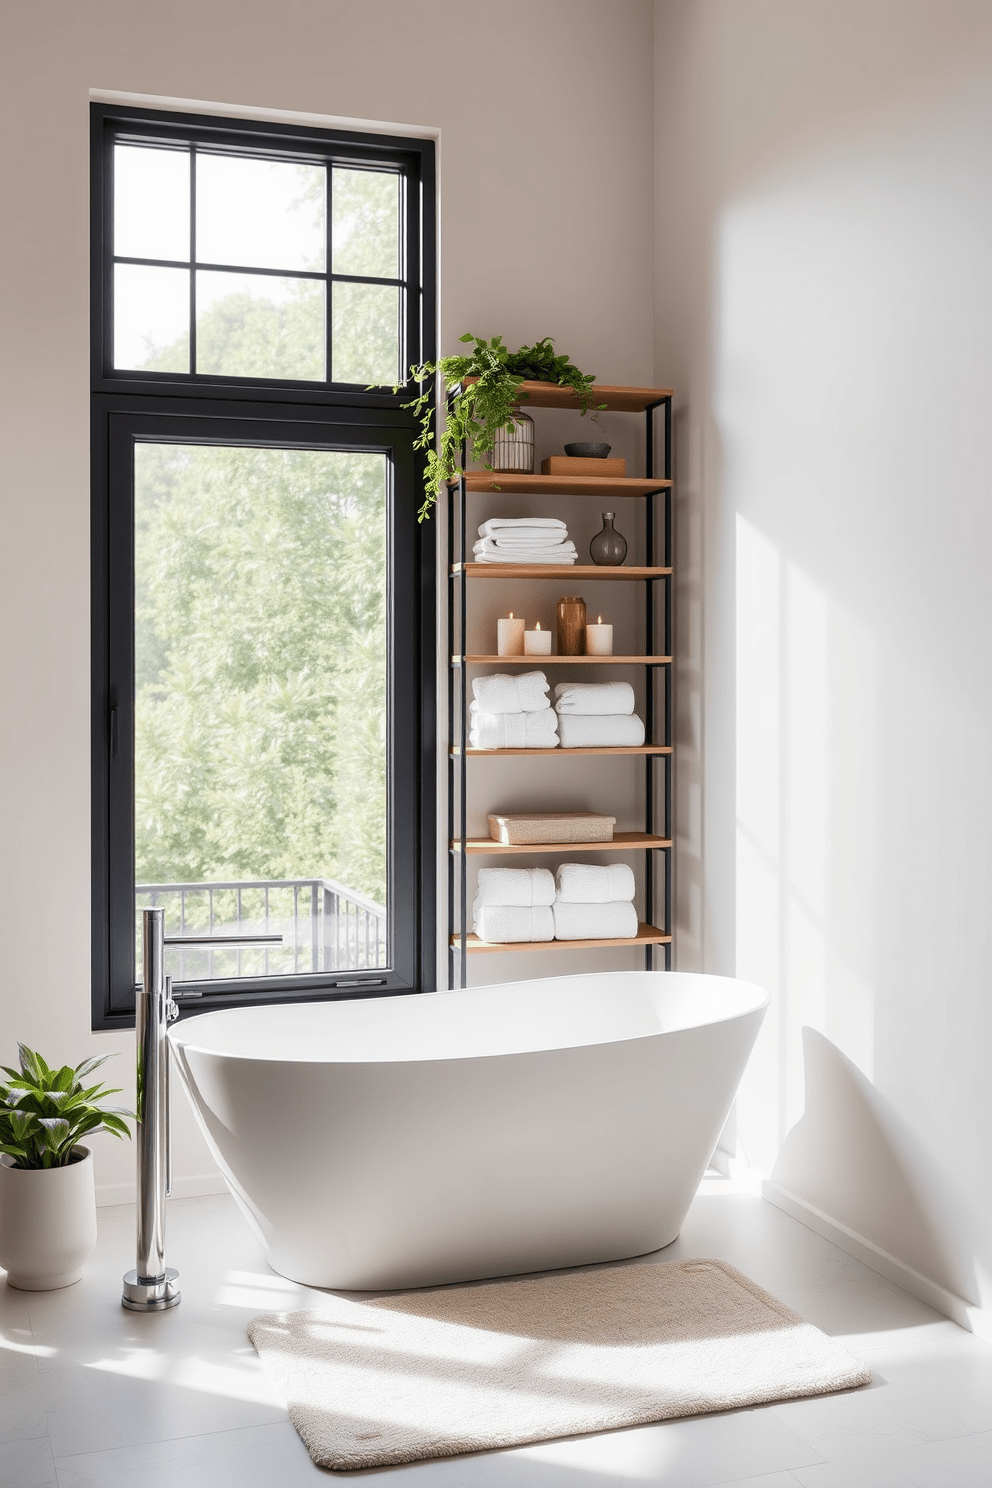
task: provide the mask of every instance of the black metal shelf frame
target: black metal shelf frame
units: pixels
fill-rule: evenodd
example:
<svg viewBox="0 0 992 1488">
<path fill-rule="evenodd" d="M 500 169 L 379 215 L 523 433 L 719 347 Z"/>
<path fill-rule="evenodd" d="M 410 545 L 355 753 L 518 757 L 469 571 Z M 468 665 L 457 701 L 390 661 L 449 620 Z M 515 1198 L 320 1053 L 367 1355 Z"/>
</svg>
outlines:
<svg viewBox="0 0 992 1488">
<path fill-rule="evenodd" d="M 467 593 L 466 554 L 466 481 L 464 474 L 448 497 L 447 547 L 448 563 L 448 891 L 449 989 L 467 985 L 468 927 L 467 869 L 468 683 L 466 660 Z M 642 580 L 645 588 L 645 656 L 652 659 L 638 663 L 645 672 L 645 735 L 647 741 L 669 745 L 670 753 L 644 757 L 645 781 L 644 832 L 660 834 L 670 845 L 643 848 L 645 863 L 644 883 L 645 921 L 655 925 L 658 906 L 655 879 L 655 853 L 663 854 L 665 862 L 661 931 L 673 937 L 674 873 L 674 646 L 675 642 L 674 571 Z M 672 393 L 668 393 L 645 407 L 645 478 L 655 479 L 656 412 L 661 408 L 663 424 L 662 478 L 668 483 L 663 489 L 645 494 L 645 565 L 675 569 L 675 497 L 672 482 Z M 657 671 L 663 678 L 663 739 L 654 740 Z M 661 620 L 663 660 L 655 657 L 656 623 Z M 664 944 L 664 970 L 671 970 L 673 942 L 671 938 Z M 654 945 L 644 946 L 645 970 L 654 967 Z M 656 788 L 656 765 L 660 759 L 664 770 L 660 793 Z M 655 582 L 665 585 L 660 603 L 655 594 Z M 657 507 L 659 496 L 664 502 L 659 523 Z M 463 445 L 461 459 L 466 463 L 466 451 Z M 660 540 L 660 559 L 655 555 Z"/>
</svg>

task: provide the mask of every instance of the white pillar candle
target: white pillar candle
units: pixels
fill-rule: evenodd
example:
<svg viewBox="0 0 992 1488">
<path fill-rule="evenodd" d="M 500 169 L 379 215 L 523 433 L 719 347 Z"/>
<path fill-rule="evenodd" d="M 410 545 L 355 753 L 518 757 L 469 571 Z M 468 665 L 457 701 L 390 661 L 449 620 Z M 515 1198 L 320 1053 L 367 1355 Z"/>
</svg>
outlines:
<svg viewBox="0 0 992 1488">
<path fill-rule="evenodd" d="M 524 653 L 528 654 L 550 656 L 552 634 L 550 630 L 542 631 L 539 621 L 534 630 L 524 630 Z"/>
<path fill-rule="evenodd" d="M 524 655 L 525 620 L 521 618 L 515 618 L 512 611 L 508 618 L 498 618 L 498 655 L 504 656 Z"/>
<path fill-rule="evenodd" d="M 613 624 L 603 624 L 601 614 L 596 624 L 586 623 L 586 654 L 608 656 L 613 654 Z"/>
</svg>

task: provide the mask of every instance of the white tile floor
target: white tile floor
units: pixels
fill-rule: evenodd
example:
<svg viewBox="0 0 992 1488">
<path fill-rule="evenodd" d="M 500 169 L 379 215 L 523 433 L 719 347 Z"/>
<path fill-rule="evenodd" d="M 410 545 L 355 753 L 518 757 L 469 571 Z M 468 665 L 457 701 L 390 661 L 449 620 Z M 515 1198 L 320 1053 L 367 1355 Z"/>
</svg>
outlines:
<svg viewBox="0 0 992 1488">
<path fill-rule="evenodd" d="M 488 1454 L 343 1476 L 376 1479 L 395 1488 L 687 1488 L 988 1488 L 992 1481 L 992 1350 L 754 1194 L 723 1179 L 706 1179 L 679 1240 L 657 1257 L 712 1256 L 728 1260 L 869 1362 L 876 1378 L 865 1390 Z M 8 1488 L 300 1488 L 333 1478 L 313 1466 L 246 1341 L 245 1323 L 257 1311 L 319 1304 L 320 1295 L 273 1275 L 229 1198 L 172 1201 L 169 1211 L 169 1259 L 181 1272 L 183 1302 L 173 1313 L 143 1316 L 124 1313 L 119 1304 L 121 1274 L 133 1264 L 133 1209 L 102 1209 L 98 1248 L 80 1284 L 52 1293 L 20 1293 L 0 1283 L 0 1486 Z"/>
</svg>

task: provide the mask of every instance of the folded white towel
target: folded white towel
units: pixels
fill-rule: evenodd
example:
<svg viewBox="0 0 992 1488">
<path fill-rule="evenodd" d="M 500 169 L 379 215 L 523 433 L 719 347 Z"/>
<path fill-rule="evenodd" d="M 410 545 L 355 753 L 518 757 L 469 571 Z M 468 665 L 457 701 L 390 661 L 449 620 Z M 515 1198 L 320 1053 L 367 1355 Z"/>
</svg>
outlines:
<svg viewBox="0 0 992 1488">
<path fill-rule="evenodd" d="M 484 538 L 473 545 L 473 561 L 484 561 L 496 558 L 508 562 L 537 561 L 561 561 L 568 558 L 577 561 L 577 551 L 572 541 L 564 541 L 556 543 L 504 543 Z"/>
<path fill-rule="evenodd" d="M 533 527 L 528 529 L 512 530 L 498 530 L 494 535 L 481 534 L 475 546 L 482 543 L 494 544 L 497 550 L 525 547 L 536 548 L 555 547 L 569 541 L 567 530 L 548 527 Z"/>
<path fill-rule="evenodd" d="M 473 703 L 472 720 L 469 741 L 473 748 L 487 749 L 534 748 L 554 748 L 558 746 L 557 715 L 550 707 L 540 712 L 510 713 L 490 713 L 476 710 Z"/>
<path fill-rule="evenodd" d="M 626 863 L 599 865 L 572 862 L 559 865 L 556 875 L 557 897 L 559 901 L 583 904 L 606 904 L 616 901 L 632 901 L 635 893 L 635 882 L 632 870 Z"/>
<path fill-rule="evenodd" d="M 522 546 L 511 548 L 497 548 L 496 544 L 489 539 L 478 541 L 473 547 L 474 561 L 484 563 L 511 563 L 554 564 L 564 566 L 575 564 L 577 560 L 577 551 L 573 543 L 565 542 L 552 546 L 543 547 L 535 546 Z"/>
<path fill-rule="evenodd" d="M 478 529 L 480 537 L 494 537 L 498 534 L 505 535 L 520 530 L 525 533 L 530 529 L 547 529 L 560 533 L 563 540 L 567 535 L 566 523 L 557 519 L 542 517 L 512 519 L 508 518 L 495 518 L 486 520 Z"/>
<path fill-rule="evenodd" d="M 621 715 L 633 713 L 635 703 L 634 690 L 628 682 L 615 681 L 601 684 L 568 682 L 555 685 L 555 707 L 559 713 L 579 715 Z"/>
<path fill-rule="evenodd" d="M 548 868 L 515 868 L 499 867 L 487 869 L 481 869 L 478 876 L 478 887 L 475 902 L 476 906 L 491 905 L 524 907 L 549 906 L 555 901 L 555 879 Z"/>
<path fill-rule="evenodd" d="M 550 708 L 548 681 L 543 671 L 537 670 L 516 675 L 508 674 L 491 674 L 475 677 L 472 683 L 473 697 L 479 706 L 477 711 L 492 713 L 514 713 L 546 710 Z"/>
<path fill-rule="evenodd" d="M 627 901 L 602 904 L 580 904 L 556 900 L 553 909 L 555 938 L 561 940 L 602 939 L 632 939 L 637 935 L 638 922 L 637 913 L 633 904 Z"/>
<path fill-rule="evenodd" d="M 636 747 L 644 744 L 645 734 L 643 721 L 636 715 L 587 715 L 557 714 L 562 748 L 623 747 Z"/>
<path fill-rule="evenodd" d="M 554 915 L 550 906 L 526 907 L 491 905 L 480 905 L 475 912 L 474 927 L 479 939 L 494 944 L 520 942 L 549 941 L 554 940 Z"/>
</svg>

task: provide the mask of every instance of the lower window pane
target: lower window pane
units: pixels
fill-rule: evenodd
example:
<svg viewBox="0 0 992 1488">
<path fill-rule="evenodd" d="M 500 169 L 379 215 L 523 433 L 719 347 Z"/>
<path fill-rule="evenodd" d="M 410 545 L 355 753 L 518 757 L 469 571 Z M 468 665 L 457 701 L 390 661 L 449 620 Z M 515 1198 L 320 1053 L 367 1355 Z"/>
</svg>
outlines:
<svg viewBox="0 0 992 1488">
<path fill-rule="evenodd" d="M 325 380 L 325 287 L 323 281 L 199 270 L 196 276 L 196 374 L 319 381 Z"/>
<path fill-rule="evenodd" d="M 393 286 L 337 281 L 332 289 L 332 382 L 355 383 L 365 386 L 393 385 L 401 380 L 400 363 L 400 290 Z"/>
<path fill-rule="evenodd" d="M 283 945 L 269 949 L 168 951 L 165 971 L 176 980 L 294 975 L 389 965 L 386 938 L 387 827 L 386 457 L 378 453 L 139 443 L 135 449 L 135 883 L 137 976 L 141 976 L 140 909 L 155 903 L 166 907 L 166 934 L 283 933 Z"/>
</svg>

